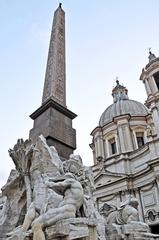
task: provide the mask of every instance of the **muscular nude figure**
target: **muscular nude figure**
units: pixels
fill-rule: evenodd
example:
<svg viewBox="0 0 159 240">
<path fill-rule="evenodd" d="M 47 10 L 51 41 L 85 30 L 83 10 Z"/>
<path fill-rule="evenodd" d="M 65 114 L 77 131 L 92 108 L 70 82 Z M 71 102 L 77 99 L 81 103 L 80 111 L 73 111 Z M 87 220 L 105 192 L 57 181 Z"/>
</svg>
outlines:
<svg viewBox="0 0 159 240">
<path fill-rule="evenodd" d="M 58 221 L 63 219 L 74 218 L 76 215 L 76 211 L 80 208 L 83 203 L 84 194 L 83 193 L 83 189 L 80 183 L 74 179 L 71 175 L 72 174 L 66 174 L 64 177 L 63 181 L 55 182 L 49 182 L 47 180 L 46 185 L 50 188 L 51 188 L 57 193 L 64 196 L 63 200 L 59 204 L 58 208 L 50 209 L 47 210 L 47 212 L 41 215 L 33 221 L 32 225 L 33 235 L 33 240 L 45 240 L 45 236 L 43 230 L 44 227 L 50 226 L 54 224 Z"/>
</svg>

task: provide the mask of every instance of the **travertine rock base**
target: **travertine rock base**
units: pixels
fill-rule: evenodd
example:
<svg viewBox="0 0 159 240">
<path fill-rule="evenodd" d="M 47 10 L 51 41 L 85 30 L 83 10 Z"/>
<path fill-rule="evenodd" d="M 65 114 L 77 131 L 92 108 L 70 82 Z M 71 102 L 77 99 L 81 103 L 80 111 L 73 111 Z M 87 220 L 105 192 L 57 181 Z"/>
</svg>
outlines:
<svg viewBox="0 0 159 240">
<path fill-rule="evenodd" d="M 131 224 L 122 225 L 118 226 L 108 225 L 106 226 L 106 230 L 107 240 L 159 240 L 159 235 L 154 234 L 150 233 L 148 229 L 146 227 L 146 223 L 144 227 L 144 222 L 143 225 Z"/>
<path fill-rule="evenodd" d="M 46 240 L 75 240 L 73 239 L 80 240 L 97 240 L 96 223 L 96 221 L 94 220 L 89 220 L 86 218 L 69 218 L 71 219 L 62 220 L 56 223 L 57 224 L 47 228 L 46 228 L 45 232 Z M 24 239 L 23 240 L 33 240 L 33 238 L 32 234 L 28 237 L 23 237 L 22 235 L 20 236 Z M 18 236 L 15 236 L 7 239 L 11 240 L 15 240 L 19 239 Z"/>
<path fill-rule="evenodd" d="M 46 229 L 46 236 L 47 240 L 61 240 L 59 239 L 67 240 L 71 240 L 75 239 L 82 240 L 97 240 L 96 225 L 96 221 L 93 220 L 91 221 L 86 218 L 73 218 L 71 219 L 63 220 L 56 223 L 57 224 L 53 226 Z"/>
</svg>

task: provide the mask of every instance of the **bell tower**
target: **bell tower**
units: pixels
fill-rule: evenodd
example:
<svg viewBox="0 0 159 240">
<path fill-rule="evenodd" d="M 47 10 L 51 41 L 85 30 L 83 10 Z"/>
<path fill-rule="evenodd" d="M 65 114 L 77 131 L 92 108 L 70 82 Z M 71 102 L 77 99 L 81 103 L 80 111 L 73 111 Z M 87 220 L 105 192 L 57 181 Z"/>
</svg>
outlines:
<svg viewBox="0 0 159 240">
<path fill-rule="evenodd" d="M 149 53 L 149 62 L 142 70 L 141 77 L 140 75 L 140 80 L 142 80 L 145 86 L 146 91 L 147 95 L 147 99 L 145 104 L 148 108 L 151 111 L 154 122 L 155 127 L 157 135 L 158 135 L 159 138 L 159 57 L 156 57 L 150 50 Z"/>
<path fill-rule="evenodd" d="M 72 120 L 77 116 L 67 108 L 66 103 L 66 79 L 65 56 L 65 15 L 60 2 L 59 6 L 55 12 L 53 22 L 50 41 L 46 71 L 45 78 L 43 93 L 42 101 L 42 105 L 34 112 L 30 116 L 34 121 L 34 125 L 30 132 L 30 137 L 34 143 L 36 141 L 39 135 L 43 134 L 47 141 L 48 145 L 54 145 L 57 150 L 60 157 L 68 160 L 70 154 L 76 149 L 76 131 L 72 127 Z"/>
</svg>

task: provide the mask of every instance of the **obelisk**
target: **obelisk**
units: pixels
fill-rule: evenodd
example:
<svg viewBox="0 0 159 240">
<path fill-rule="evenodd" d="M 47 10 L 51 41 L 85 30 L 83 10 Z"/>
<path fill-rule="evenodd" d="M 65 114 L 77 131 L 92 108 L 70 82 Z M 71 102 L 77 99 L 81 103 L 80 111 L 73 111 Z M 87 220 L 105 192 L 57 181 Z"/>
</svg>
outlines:
<svg viewBox="0 0 159 240">
<path fill-rule="evenodd" d="M 69 155 L 76 149 L 76 131 L 72 127 L 72 120 L 77 116 L 66 107 L 66 78 L 65 55 L 65 13 L 62 8 L 60 3 L 59 6 L 55 12 L 54 15 L 49 48 L 47 64 L 45 78 L 42 101 L 42 106 L 29 116 L 34 120 L 34 125 L 30 132 L 30 137 L 34 143 L 37 139 L 40 134 L 43 134 L 47 141 L 48 145 L 54 145 L 58 152 L 61 158 L 68 159 Z"/>
<path fill-rule="evenodd" d="M 46 71 L 44 87 L 43 95 L 42 104 L 46 102 L 49 98 L 52 98 L 60 104 L 64 106 L 66 106 L 66 89 L 65 85 L 66 81 L 65 58 L 65 14 L 61 7 L 61 3 L 58 8 L 55 12 L 53 22 L 52 30 L 51 34 L 49 50 Z"/>
</svg>

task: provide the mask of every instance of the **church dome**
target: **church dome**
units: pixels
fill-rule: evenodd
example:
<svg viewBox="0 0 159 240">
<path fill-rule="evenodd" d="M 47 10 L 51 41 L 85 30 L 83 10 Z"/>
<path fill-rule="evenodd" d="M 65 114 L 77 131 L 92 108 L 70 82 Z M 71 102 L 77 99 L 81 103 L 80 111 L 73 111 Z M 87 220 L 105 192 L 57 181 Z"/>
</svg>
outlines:
<svg viewBox="0 0 159 240">
<path fill-rule="evenodd" d="M 108 107 L 103 113 L 100 118 L 99 122 L 99 126 L 103 126 L 108 123 L 112 121 L 114 117 L 121 116 L 119 115 L 129 114 L 132 116 L 145 116 L 149 113 L 147 108 L 141 103 L 137 101 L 126 99 L 121 100 L 116 102 Z"/>
<path fill-rule="evenodd" d="M 114 120 L 113 119 L 113 118 L 118 116 L 128 114 L 132 116 L 145 116 L 149 113 L 147 108 L 141 103 L 137 101 L 133 100 L 129 100 L 128 95 L 127 96 L 128 91 L 124 86 L 120 85 L 118 80 L 115 82 L 117 83 L 116 87 L 112 90 L 112 94 L 114 101 L 114 103 L 107 108 L 103 113 L 100 118 L 99 122 L 99 126 L 103 126 L 108 123 Z"/>
</svg>

